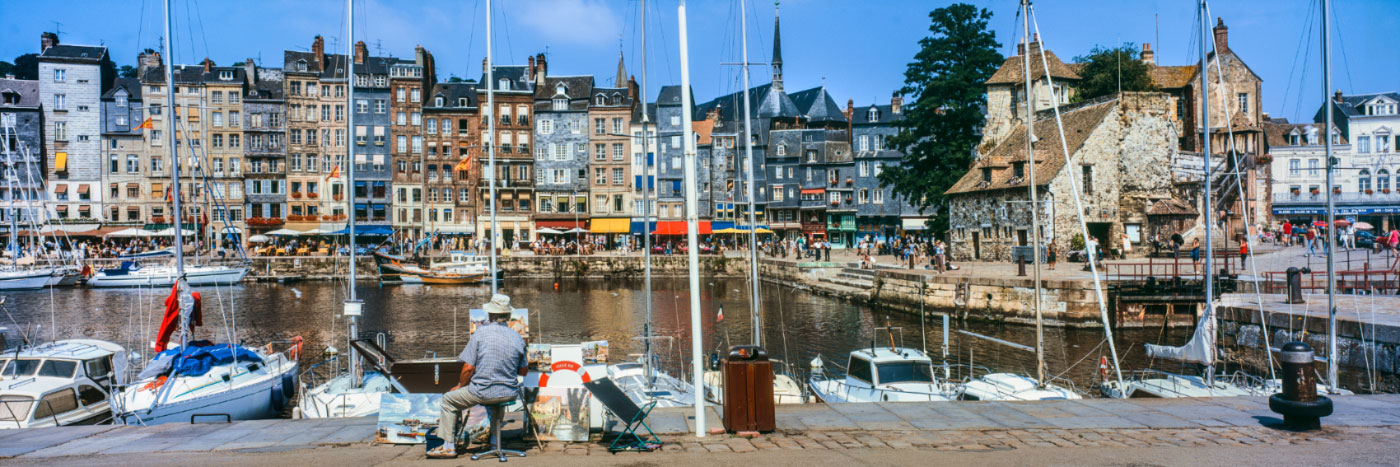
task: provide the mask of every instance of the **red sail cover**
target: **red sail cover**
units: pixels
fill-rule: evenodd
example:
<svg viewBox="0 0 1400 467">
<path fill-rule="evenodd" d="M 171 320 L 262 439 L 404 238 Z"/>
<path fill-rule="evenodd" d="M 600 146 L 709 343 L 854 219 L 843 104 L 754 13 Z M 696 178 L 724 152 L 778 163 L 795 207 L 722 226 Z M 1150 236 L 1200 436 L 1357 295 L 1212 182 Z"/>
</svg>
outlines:
<svg viewBox="0 0 1400 467">
<path fill-rule="evenodd" d="M 179 285 L 178 281 L 165 301 L 165 312 L 154 349 L 156 353 L 165 351 L 172 335 L 178 326 L 178 321 L 180 314 L 178 302 Z M 202 306 L 200 293 L 195 292 L 191 294 L 195 303 L 191 316 L 191 327 L 202 326 Z"/>
</svg>

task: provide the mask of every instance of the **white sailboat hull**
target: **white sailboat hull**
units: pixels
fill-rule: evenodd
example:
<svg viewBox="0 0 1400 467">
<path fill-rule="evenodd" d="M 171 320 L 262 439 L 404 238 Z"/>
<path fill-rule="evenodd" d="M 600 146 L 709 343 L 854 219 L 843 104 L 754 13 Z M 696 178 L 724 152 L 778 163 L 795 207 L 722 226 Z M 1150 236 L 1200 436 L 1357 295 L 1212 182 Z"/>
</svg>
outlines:
<svg viewBox="0 0 1400 467">
<path fill-rule="evenodd" d="M 125 274 L 109 274 L 101 271 L 86 282 L 91 287 L 110 288 L 117 287 L 169 287 L 174 285 L 177 275 L 176 269 L 167 267 L 148 267 L 131 271 Z M 240 283 L 249 271 L 247 267 L 206 266 L 192 266 L 185 269 L 187 283 L 192 286 L 226 285 Z"/>
<path fill-rule="evenodd" d="M 54 278 L 54 271 L 45 269 L 45 270 L 12 271 L 0 272 L 0 290 L 28 290 L 39 289 L 49 285 Z"/>
<path fill-rule="evenodd" d="M 264 354 L 264 363 L 241 362 L 216 366 L 203 376 L 172 378 L 166 383 L 176 385 L 170 388 L 146 388 L 150 380 L 137 382 L 123 392 L 121 400 L 123 411 L 118 420 L 129 425 L 151 425 L 165 423 L 191 423 L 191 417 L 198 415 L 200 420 L 222 420 L 226 414 L 230 420 L 251 420 L 277 417 L 294 394 L 298 364 L 281 354 Z M 231 381 L 225 382 L 223 376 L 233 374 Z M 285 387 L 288 374 L 293 387 Z M 255 370 L 249 371 L 250 365 L 258 365 Z M 278 407 L 279 393 L 283 407 Z"/>
<path fill-rule="evenodd" d="M 302 417 L 312 419 L 374 416 L 379 413 L 382 395 L 391 392 L 389 379 L 380 373 L 372 373 L 366 376 L 366 381 L 358 388 L 350 388 L 351 378 L 348 373 L 342 373 L 326 383 L 306 391 L 299 402 Z"/>
</svg>

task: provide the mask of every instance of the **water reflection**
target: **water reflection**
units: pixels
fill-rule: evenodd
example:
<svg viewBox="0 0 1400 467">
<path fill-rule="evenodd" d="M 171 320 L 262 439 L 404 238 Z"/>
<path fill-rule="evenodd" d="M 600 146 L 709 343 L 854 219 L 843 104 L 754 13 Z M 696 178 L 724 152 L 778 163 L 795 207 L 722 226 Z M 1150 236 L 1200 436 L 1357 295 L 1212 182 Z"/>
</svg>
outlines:
<svg viewBox="0 0 1400 467">
<path fill-rule="evenodd" d="M 841 363 L 850 349 L 890 343 L 887 327 L 891 327 L 896 345 L 927 348 L 936 357 L 942 346 L 941 321 L 935 316 L 922 323 L 916 315 L 884 311 L 766 283 L 762 284 L 763 342 L 772 357 L 790 362 L 802 372 L 814 356 Z M 197 337 L 225 341 L 237 338 L 255 346 L 301 335 L 307 342 L 302 364 L 317 363 L 327 345 L 346 350 L 345 318 L 338 316 L 346 293 L 344 282 L 311 282 L 287 285 L 259 284 L 197 289 L 205 299 L 205 327 L 197 331 Z M 547 343 L 572 343 L 590 340 L 608 340 L 615 360 L 643 351 L 639 340 L 645 321 L 642 281 L 565 280 L 511 280 L 502 287 L 516 307 L 530 308 L 533 341 Z M 9 314 L 0 320 L 39 333 L 43 338 L 84 336 L 115 341 L 129 348 L 149 349 L 169 289 L 62 289 L 11 294 L 3 307 Z M 399 359 L 456 354 L 465 343 L 468 311 L 490 298 L 487 287 L 380 286 L 363 281 L 356 290 L 365 303 L 360 325 L 363 338 L 384 334 L 389 352 Z M 702 282 L 703 346 L 708 352 L 753 340 L 746 281 L 741 279 L 709 279 Z M 661 337 L 654 348 L 664 366 L 676 372 L 689 363 L 689 297 L 685 278 L 658 278 L 653 281 L 653 333 Z M 1046 359 L 1051 374 L 1063 374 L 1083 388 L 1091 388 L 1098 380 L 1098 359 L 1107 352 L 1101 329 L 1046 328 Z M 1034 354 L 954 333 L 950 333 L 949 360 L 1034 375 Z M 1120 352 L 1126 351 L 1125 367 L 1145 367 L 1149 363 L 1141 350 L 1143 342 L 1181 343 L 1190 330 L 1125 330 L 1118 335 Z M 1034 345 L 1034 328 L 1027 326 L 954 322 L 955 327 L 1026 345 Z M 725 319 L 716 322 L 717 307 L 724 307 Z"/>
</svg>

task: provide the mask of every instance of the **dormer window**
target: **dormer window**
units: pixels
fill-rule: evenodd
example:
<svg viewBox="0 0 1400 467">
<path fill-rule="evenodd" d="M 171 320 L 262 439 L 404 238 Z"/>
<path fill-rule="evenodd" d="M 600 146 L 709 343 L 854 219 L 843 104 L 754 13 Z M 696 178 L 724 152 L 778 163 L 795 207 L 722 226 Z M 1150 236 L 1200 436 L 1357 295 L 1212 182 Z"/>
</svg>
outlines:
<svg viewBox="0 0 1400 467">
<path fill-rule="evenodd" d="M 992 168 L 988 167 L 985 167 L 981 169 L 982 171 L 982 181 L 985 183 L 991 183 L 992 179 Z"/>
<path fill-rule="evenodd" d="M 566 86 L 562 83 L 558 83 L 556 86 L 556 95 L 562 95 L 566 94 L 566 90 L 567 90 Z"/>
<path fill-rule="evenodd" d="M 1015 178 L 1021 178 L 1025 176 L 1025 162 L 1013 162 L 1013 173 Z"/>
<path fill-rule="evenodd" d="M 595 97 L 595 105 L 600 105 L 598 106 L 606 105 L 606 98 L 604 95 L 600 94 Z"/>
<path fill-rule="evenodd" d="M 509 78 L 502 78 L 498 80 L 498 90 L 506 91 L 511 90 L 511 82 Z"/>
<path fill-rule="evenodd" d="M 437 96 L 435 99 L 435 106 L 438 107 L 443 107 L 444 105 L 444 98 L 441 96 Z"/>
<path fill-rule="evenodd" d="M 302 60 L 298 60 L 296 64 L 296 71 L 301 72 L 307 72 L 307 63 L 304 59 Z"/>
<path fill-rule="evenodd" d="M 618 103 L 622 102 L 620 93 L 619 93 L 614 92 L 612 96 L 612 102 L 617 103 Z"/>
<path fill-rule="evenodd" d="M 785 144 L 781 144 L 777 146 L 776 153 L 779 156 L 784 156 L 786 153 L 786 146 Z"/>
<path fill-rule="evenodd" d="M 219 73 L 219 80 L 224 81 L 231 81 L 234 77 L 234 72 L 231 70 L 221 70 Z"/>
<path fill-rule="evenodd" d="M 468 105 L 468 99 L 466 98 L 459 98 L 458 102 L 458 106 L 461 107 L 467 107 Z"/>
<path fill-rule="evenodd" d="M 871 107 L 868 112 L 867 120 L 872 122 L 879 121 L 879 112 L 878 108 Z"/>
<path fill-rule="evenodd" d="M 552 110 L 560 111 L 568 109 L 568 98 L 554 98 L 552 101 Z"/>
</svg>

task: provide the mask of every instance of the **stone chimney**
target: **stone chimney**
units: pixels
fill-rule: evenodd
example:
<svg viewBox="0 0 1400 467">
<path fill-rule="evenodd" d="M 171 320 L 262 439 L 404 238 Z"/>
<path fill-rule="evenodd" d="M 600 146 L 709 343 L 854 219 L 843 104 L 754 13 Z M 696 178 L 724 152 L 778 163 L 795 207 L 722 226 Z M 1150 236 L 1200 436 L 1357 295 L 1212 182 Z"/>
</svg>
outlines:
<svg viewBox="0 0 1400 467">
<path fill-rule="evenodd" d="M 367 45 L 362 41 L 357 41 L 354 48 L 354 64 L 364 64 L 368 56 Z"/>
<path fill-rule="evenodd" d="M 482 62 L 482 72 L 483 74 L 487 72 L 487 58 L 483 57 Z"/>
<path fill-rule="evenodd" d="M 147 49 L 138 55 L 137 63 L 138 69 L 142 71 L 158 67 L 162 65 L 161 57 L 161 53 L 148 49 Z M 139 75 L 144 76 L 144 73 L 138 73 Z"/>
<path fill-rule="evenodd" d="M 1342 93 L 1339 89 L 1334 92 L 1334 101 L 1339 104 L 1343 103 L 1343 95 Z"/>
<path fill-rule="evenodd" d="M 536 66 L 538 70 L 535 75 L 536 86 L 541 86 L 544 84 L 544 80 L 547 75 L 547 66 L 545 54 L 539 53 L 536 57 Z"/>
<path fill-rule="evenodd" d="M 852 120 L 854 114 L 853 103 L 853 99 L 848 99 L 847 105 L 845 110 L 845 114 L 848 121 Z"/>
<path fill-rule="evenodd" d="M 634 75 L 627 80 L 628 98 L 635 104 L 638 93 L 638 84 Z"/>
<path fill-rule="evenodd" d="M 316 67 L 316 71 L 320 71 L 324 69 L 324 38 L 320 35 L 316 35 L 313 42 L 312 48 L 313 60 Z"/>
<path fill-rule="evenodd" d="M 1213 28 L 1215 44 L 1217 51 L 1221 53 L 1229 52 L 1228 37 L 1228 27 L 1223 22 L 1223 18 L 1218 17 L 1217 25 Z"/>
<path fill-rule="evenodd" d="M 1031 49 L 1030 53 L 1034 55 L 1039 53 L 1041 46 L 1038 36 L 1038 33 L 1034 33 L 1031 42 L 1030 40 Z M 1021 42 L 1017 42 L 1017 55 L 1026 55 L 1025 43 Z"/>
<path fill-rule="evenodd" d="M 256 65 L 253 59 L 250 57 L 244 61 L 245 80 L 250 89 L 256 85 L 257 78 L 256 75 Z"/>
<path fill-rule="evenodd" d="M 531 55 L 528 59 L 528 66 L 527 75 L 529 81 L 534 81 L 535 79 L 536 68 L 535 57 Z"/>
<path fill-rule="evenodd" d="M 43 32 L 41 35 L 41 48 L 40 53 L 42 53 L 49 48 L 54 46 L 59 45 L 60 41 L 56 33 L 50 32 Z"/>
<path fill-rule="evenodd" d="M 1155 55 L 1151 48 L 1150 43 L 1144 43 L 1142 49 L 1140 58 L 1143 63 L 1151 65 L 1155 65 Z"/>
<path fill-rule="evenodd" d="M 901 95 L 897 93 L 893 93 L 891 100 L 891 113 L 897 115 L 902 113 L 902 104 L 903 100 Z"/>
<path fill-rule="evenodd" d="M 706 112 L 706 118 L 704 119 L 714 122 L 719 122 L 721 106 L 717 106 L 712 108 Z"/>
<path fill-rule="evenodd" d="M 206 57 L 201 63 L 203 71 L 206 74 L 211 72 L 211 68 L 214 66 L 214 62 L 210 58 Z"/>
</svg>

